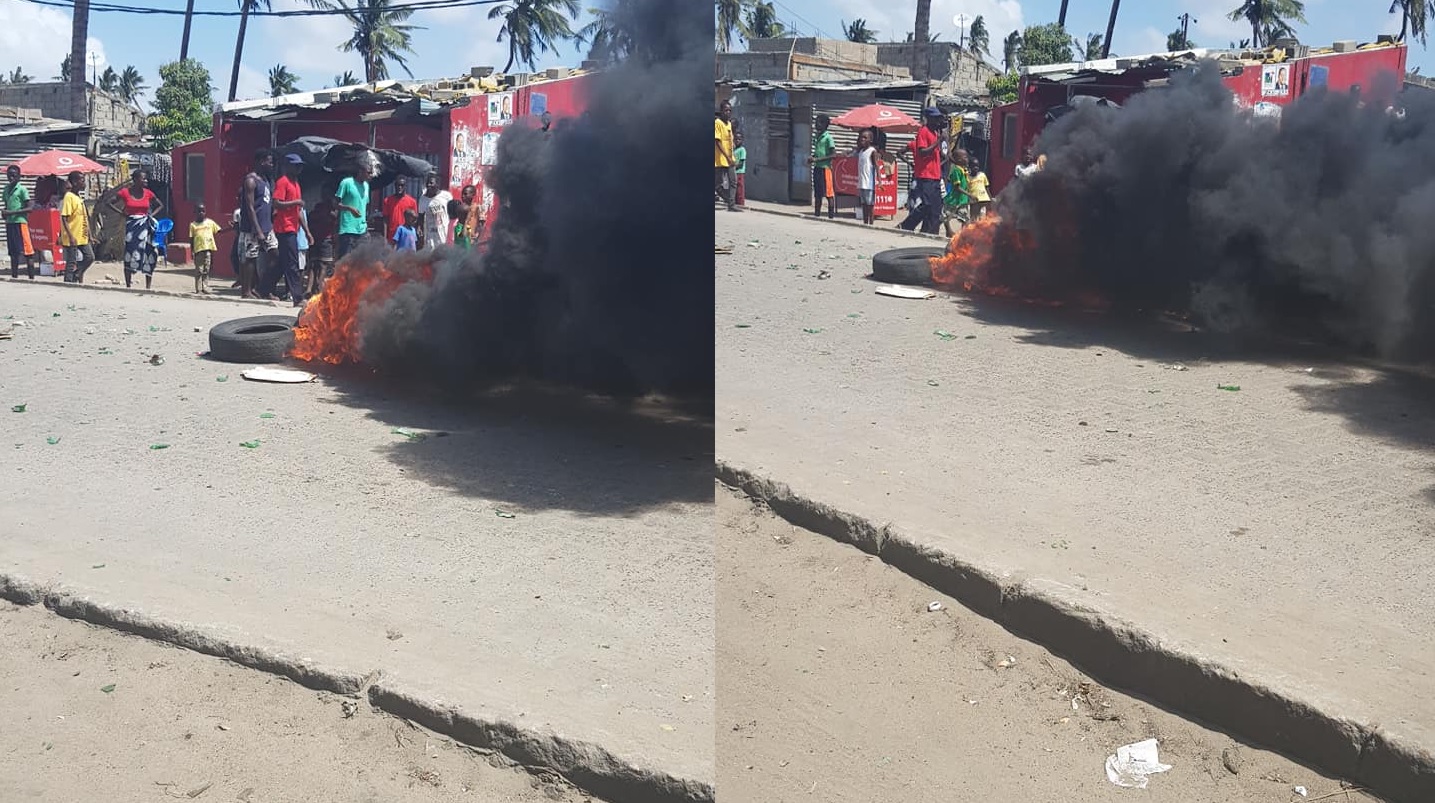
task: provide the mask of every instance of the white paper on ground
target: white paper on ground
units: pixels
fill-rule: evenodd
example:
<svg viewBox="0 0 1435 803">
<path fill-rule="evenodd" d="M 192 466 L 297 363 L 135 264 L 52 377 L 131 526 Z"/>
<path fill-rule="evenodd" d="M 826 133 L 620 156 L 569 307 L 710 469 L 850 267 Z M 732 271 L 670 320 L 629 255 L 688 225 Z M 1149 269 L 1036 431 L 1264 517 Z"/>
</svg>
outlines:
<svg viewBox="0 0 1435 803">
<path fill-rule="evenodd" d="M 1118 747 L 1116 754 L 1108 757 L 1105 766 L 1109 781 L 1118 786 L 1132 788 L 1147 788 L 1149 775 L 1170 770 L 1172 766 L 1159 763 L 1158 744 L 1155 738 Z"/>
<path fill-rule="evenodd" d="M 910 299 L 927 299 L 936 297 L 936 293 L 932 291 L 916 288 L 892 285 L 879 287 L 874 291 L 880 295 Z"/>
<path fill-rule="evenodd" d="M 266 367 L 259 367 L 243 371 L 241 375 L 245 380 L 280 383 L 301 383 L 313 381 L 316 377 L 314 374 L 298 370 Z"/>
</svg>

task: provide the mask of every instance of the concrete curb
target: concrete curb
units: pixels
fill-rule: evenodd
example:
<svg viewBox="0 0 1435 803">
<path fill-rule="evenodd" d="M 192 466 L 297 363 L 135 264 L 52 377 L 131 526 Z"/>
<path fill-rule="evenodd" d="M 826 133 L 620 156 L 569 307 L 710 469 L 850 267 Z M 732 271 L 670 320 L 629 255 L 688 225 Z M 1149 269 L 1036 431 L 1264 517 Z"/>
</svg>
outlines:
<svg viewBox="0 0 1435 803">
<path fill-rule="evenodd" d="M 790 211 L 783 209 L 751 206 L 747 206 L 742 208 L 748 212 L 759 212 L 765 214 L 808 220 L 830 224 L 838 224 L 870 231 L 879 231 L 906 237 L 937 241 L 945 243 L 950 239 L 940 234 L 932 235 L 917 232 L 911 232 L 892 226 L 869 226 L 856 220 L 836 219 L 818 219 L 803 211 Z"/>
<path fill-rule="evenodd" d="M 1262 679 L 1245 677 L 1227 667 L 1169 643 L 1136 624 L 1119 620 L 1072 599 L 1059 583 L 1008 579 L 992 568 L 978 566 L 911 540 L 889 524 L 878 524 L 801 495 L 788 486 L 718 458 L 715 462 L 717 480 L 767 504 L 775 514 L 795 525 L 854 546 L 943 593 L 952 596 L 976 612 L 1066 658 L 1100 682 L 1135 693 L 1155 703 L 1354 782 L 1395 803 L 1435 800 L 1435 754 L 1397 731 L 1379 724 L 1355 722 Z"/>
<path fill-rule="evenodd" d="M 629 764 L 600 746 L 550 733 L 541 733 L 506 722 L 473 716 L 453 707 L 407 692 L 395 684 L 380 681 L 384 673 L 377 669 L 362 675 L 333 669 L 267 649 L 238 644 L 184 624 L 163 621 L 140 612 L 101 603 L 12 575 L 0 573 L 0 597 L 20 605 L 41 605 L 61 616 L 164 642 L 288 678 L 308 688 L 352 696 L 366 694 L 372 706 L 390 715 L 408 719 L 469 746 L 500 753 L 517 764 L 554 771 L 582 791 L 610 800 L 637 803 L 714 803 L 713 784 L 676 778 L 665 772 Z"/>
<path fill-rule="evenodd" d="M 283 302 L 246 299 L 223 295 L 200 295 L 177 291 L 158 289 L 129 288 L 122 285 L 98 284 L 68 284 L 61 282 L 47 281 L 41 282 L 29 280 L 25 278 L 13 279 L 8 276 L 0 277 L 0 280 L 13 285 L 37 287 L 58 287 L 81 290 L 119 292 L 147 296 L 157 296 L 208 301 L 223 301 L 276 308 L 292 308 L 291 304 Z"/>
</svg>

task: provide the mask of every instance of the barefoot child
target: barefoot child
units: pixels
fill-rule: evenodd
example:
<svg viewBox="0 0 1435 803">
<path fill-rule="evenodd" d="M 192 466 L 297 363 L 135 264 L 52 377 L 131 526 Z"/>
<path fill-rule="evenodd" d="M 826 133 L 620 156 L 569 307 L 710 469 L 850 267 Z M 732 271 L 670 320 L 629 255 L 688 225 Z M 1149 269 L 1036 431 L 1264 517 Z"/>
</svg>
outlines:
<svg viewBox="0 0 1435 803">
<path fill-rule="evenodd" d="M 213 264 L 213 258 L 217 248 L 215 237 L 221 228 L 217 221 L 207 217 L 205 205 L 201 203 L 195 205 L 195 220 L 190 225 L 189 235 L 196 267 L 195 282 L 195 294 L 210 294 L 208 280 Z"/>
<path fill-rule="evenodd" d="M 871 131 L 864 130 L 860 133 L 856 150 L 858 195 L 863 222 L 871 226 L 874 222 L 875 190 L 878 178 L 882 176 L 883 163 L 877 149 L 873 144 Z"/>
</svg>

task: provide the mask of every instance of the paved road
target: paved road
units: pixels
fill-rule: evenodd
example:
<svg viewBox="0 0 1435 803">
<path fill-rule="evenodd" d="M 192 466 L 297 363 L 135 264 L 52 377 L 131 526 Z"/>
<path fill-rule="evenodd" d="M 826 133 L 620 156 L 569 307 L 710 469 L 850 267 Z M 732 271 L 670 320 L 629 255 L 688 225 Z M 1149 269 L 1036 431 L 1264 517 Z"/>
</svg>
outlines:
<svg viewBox="0 0 1435 803">
<path fill-rule="evenodd" d="M 1435 681 L 1428 659 L 1435 647 L 1435 577 L 1429 570 L 1430 532 L 1435 532 L 1432 382 L 1300 354 L 1259 356 L 1199 334 L 1111 322 L 1105 318 L 945 296 L 926 302 L 877 297 L 866 276 L 874 251 L 912 243 L 883 232 L 758 214 L 716 216 L 717 243 L 736 245 L 733 255 L 717 257 L 718 458 L 792 485 L 796 492 L 878 522 L 890 522 L 918 541 L 1016 579 L 1025 578 L 1146 629 L 1179 649 L 1193 651 L 1362 723 L 1380 723 L 1387 734 L 1435 747 Z"/>
<path fill-rule="evenodd" d="M 728 488 L 720 488 L 717 500 L 718 753 L 719 786 L 725 799 L 779 803 L 787 801 L 941 803 L 953 801 L 1062 801 L 1066 803 L 1125 803 L 1135 795 L 1149 803 L 1269 803 L 1298 799 L 1291 790 L 1303 786 L 1313 799 L 1330 793 L 1344 803 L 1376 800 L 1357 791 L 1345 796 L 1339 781 L 1092 682 L 1068 664 L 858 549 L 792 526 Z M 1140 793 L 1110 784 L 1103 763 L 1120 745 L 1157 737 L 1161 761 L 1171 766 Z"/>
<path fill-rule="evenodd" d="M 166 619 L 192 623 L 236 642 L 268 647 L 350 673 L 382 669 L 388 680 L 471 712 L 596 743 L 643 767 L 712 782 L 712 665 L 711 424 L 650 411 L 626 413 L 572 400 L 522 397 L 454 407 L 425 401 L 415 392 L 354 378 L 298 386 L 248 383 L 236 367 L 199 359 L 208 325 L 266 310 L 236 303 L 0 283 L 0 329 L 8 316 L 27 322 L 0 349 L 5 366 L 0 436 L 8 457 L 0 505 L 0 571 L 60 585 Z M 418 441 L 391 432 L 398 426 L 434 434 Z"/>
</svg>

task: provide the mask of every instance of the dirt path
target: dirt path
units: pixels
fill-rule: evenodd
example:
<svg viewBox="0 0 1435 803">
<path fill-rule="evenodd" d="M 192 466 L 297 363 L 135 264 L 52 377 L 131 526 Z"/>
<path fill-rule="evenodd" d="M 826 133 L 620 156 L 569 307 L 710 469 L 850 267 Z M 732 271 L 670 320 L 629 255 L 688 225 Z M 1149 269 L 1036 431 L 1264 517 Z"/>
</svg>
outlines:
<svg viewBox="0 0 1435 803">
<path fill-rule="evenodd" d="M 214 658 L 62 618 L 39 607 L 23 608 L 0 600 L 0 704 L 5 726 L 0 729 L 0 789 L 5 800 L 80 801 L 159 801 L 169 797 L 186 800 L 258 803 L 301 801 L 474 801 L 484 803 L 593 800 L 552 777 L 539 777 L 370 708 L 362 701 L 346 716 L 352 701 Z"/>
<path fill-rule="evenodd" d="M 1326 800 L 1374 801 L 1360 792 L 1341 793 L 1341 783 L 1269 752 L 1257 750 L 1128 696 L 1093 685 L 1066 663 L 864 553 L 787 524 L 730 489 L 717 487 L 718 797 L 720 801 L 782 801 L 945 803 L 955 800 L 1101 802 L 1140 799 L 1149 803 L 1208 801 L 1239 803 L 1298 801 L 1338 793 Z M 1106 779 L 1104 763 L 1117 746 L 1158 737 L 1161 760 L 1173 769 L 1151 777 L 1145 791 L 1117 788 Z M 1295 786 L 1305 786 L 1309 798 L 1294 793 Z"/>
</svg>

